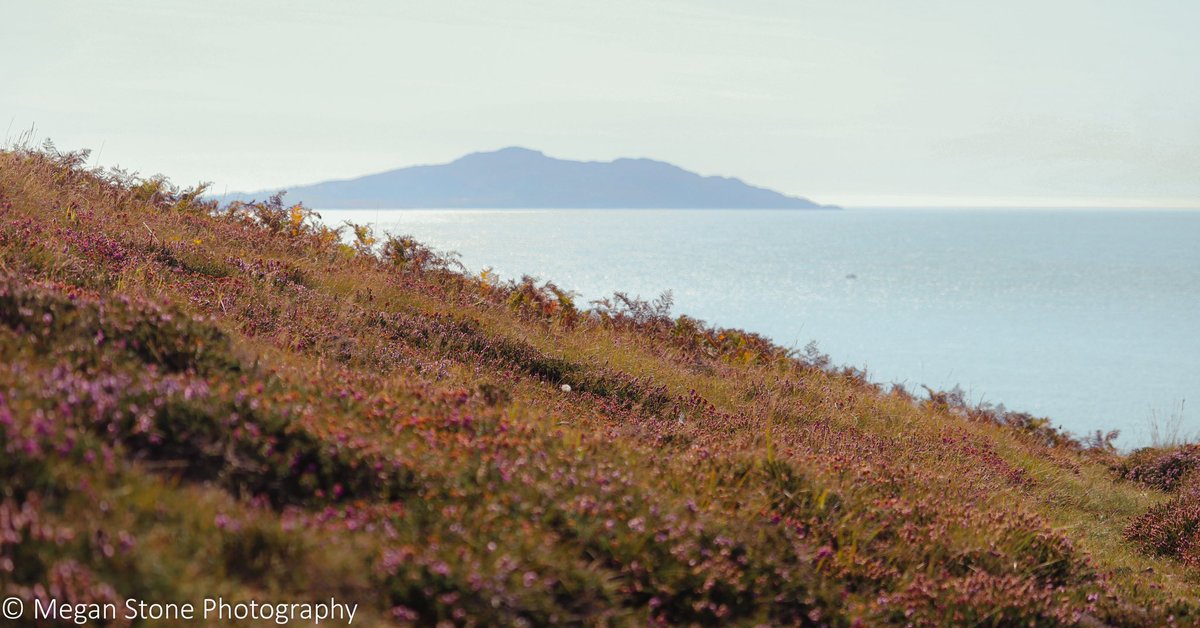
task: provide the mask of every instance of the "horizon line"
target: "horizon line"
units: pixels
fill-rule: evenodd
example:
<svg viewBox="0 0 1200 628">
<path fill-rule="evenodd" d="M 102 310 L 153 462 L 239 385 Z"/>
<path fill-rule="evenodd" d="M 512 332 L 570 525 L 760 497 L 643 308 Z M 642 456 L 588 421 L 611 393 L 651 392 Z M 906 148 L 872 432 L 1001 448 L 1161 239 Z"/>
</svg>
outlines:
<svg viewBox="0 0 1200 628">
<path fill-rule="evenodd" d="M 1074 197 L 1038 196 L 936 196 L 902 195 L 812 194 L 809 198 L 851 209 L 909 208 L 914 209 L 1093 209 L 1200 210 L 1200 199 L 1169 197 L 1094 197 L 1078 196 Z"/>
</svg>

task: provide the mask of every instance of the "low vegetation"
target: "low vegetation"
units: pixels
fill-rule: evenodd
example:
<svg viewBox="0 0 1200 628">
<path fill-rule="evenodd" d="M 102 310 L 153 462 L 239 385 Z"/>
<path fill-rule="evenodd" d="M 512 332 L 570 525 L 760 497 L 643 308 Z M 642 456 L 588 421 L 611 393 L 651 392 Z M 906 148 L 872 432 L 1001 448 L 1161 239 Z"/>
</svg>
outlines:
<svg viewBox="0 0 1200 628">
<path fill-rule="evenodd" d="M 1030 415 L 969 405 L 955 392 L 919 394 L 872 384 L 858 371 L 836 368 L 816 351 L 790 352 L 757 335 L 671 315 L 669 298 L 650 303 L 621 294 L 585 309 L 555 284 L 470 274 L 414 240 L 321 225 L 311 211 L 276 198 L 224 208 L 165 181 L 85 168 L 83 155 L 46 148 L 0 152 L 0 595 L 82 602 L 225 598 L 303 601 L 338 597 L 361 605 L 355 624 L 779 624 L 1186 625 L 1200 622 L 1200 491 L 1194 446 L 1120 456 L 1103 436 L 1081 443 Z"/>
</svg>

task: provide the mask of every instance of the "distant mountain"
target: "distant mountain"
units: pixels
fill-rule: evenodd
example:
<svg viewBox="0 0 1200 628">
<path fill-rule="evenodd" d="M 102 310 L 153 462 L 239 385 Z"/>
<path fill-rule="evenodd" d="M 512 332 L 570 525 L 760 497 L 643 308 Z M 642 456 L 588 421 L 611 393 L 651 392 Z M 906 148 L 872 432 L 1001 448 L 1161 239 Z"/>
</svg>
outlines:
<svg viewBox="0 0 1200 628">
<path fill-rule="evenodd" d="M 414 166 L 347 180 L 331 181 L 289 188 L 288 201 L 301 201 L 313 208 L 754 208 L 813 209 L 824 207 L 804 198 L 788 196 L 767 189 L 751 186 L 735 178 L 703 176 L 664 162 L 647 159 L 619 159 L 609 162 L 586 162 L 557 159 L 527 148 L 512 147 L 490 152 L 472 153 L 447 164 Z M 263 199 L 271 192 L 231 194 L 225 200 Z"/>
</svg>

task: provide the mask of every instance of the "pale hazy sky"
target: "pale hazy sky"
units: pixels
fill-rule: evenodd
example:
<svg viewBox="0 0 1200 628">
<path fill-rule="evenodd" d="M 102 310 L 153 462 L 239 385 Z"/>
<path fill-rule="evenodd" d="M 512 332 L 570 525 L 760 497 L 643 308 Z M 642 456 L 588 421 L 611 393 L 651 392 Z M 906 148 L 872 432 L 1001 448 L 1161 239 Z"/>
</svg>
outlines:
<svg viewBox="0 0 1200 628">
<path fill-rule="evenodd" d="M 823 1 L 480 1 L 195 1 L 143 0 L 80 2 L 0 0 L 0 121 L 10 137 L 32 125 L 63 148 L 91 147 L 99 163 L 167 175 L 177 182 L 214 181 L 217 191 L 260 188 L 347 177 L 413 164 L 449 161 L 465 153 L 521 144 L 563 158 L 605 160 L 623 156 L 663 159 L 705 174 L 722 174 L 824 202 L 851 204 L 1072 204 L 1200 206 L 1200 3 L 1195 0 Z"/>
</svg>

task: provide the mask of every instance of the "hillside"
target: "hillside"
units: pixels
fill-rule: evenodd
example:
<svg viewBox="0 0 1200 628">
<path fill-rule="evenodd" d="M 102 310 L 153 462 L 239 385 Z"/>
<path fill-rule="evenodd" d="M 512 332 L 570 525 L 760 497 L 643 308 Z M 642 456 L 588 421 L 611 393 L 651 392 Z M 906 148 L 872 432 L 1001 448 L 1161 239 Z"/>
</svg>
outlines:
<svg viewBox="0 0 1200 628">
<path fill-rule="evenodd" d="M 806 199 L 788 196 L 731 178 L 699 175 L 664 162 L 647 159 L 619 159 L 609 162 L 586 162 L 557 159 L 527 148 L 512 147 L 490 152 L 473 153 L 446 164 L 408 167 L 353 179 L 290 187 L 289 198 L 316 208 L 734 208 L 811 209 L 822 207 Z M 274 191 L 231 195 L 222 200 L 249 200 L 269 197 Z"/>
<path fill-rule="evenodd" d="M 305 208 L 272 201 L 222 208 L 164 182 L 84 169 L 81 155 L 16 149 L 0 153 L 0 535 L 0 595 L 94 603 L 126 600 L 339 600 L 359 604 L 354 625 L 448 622 L 461 625 L 755 623 L 848 626 L 890 624 L 1188 625 L 1200 618 L 1200 509 L 1187 489 L 1200 454 L 1188 448 L 1122 457 L 1099 441 L 1086 447 L 1027 415 L 969 407 L 953 394 L 915 395 L 874 385 L 812 352 L 796 355 L 742 330 L 714 329 L 656 303 L 617 296 L 586 311 L 555 285 L 469 276 L 410 238 L 322 228 Z"/>
</svg>

